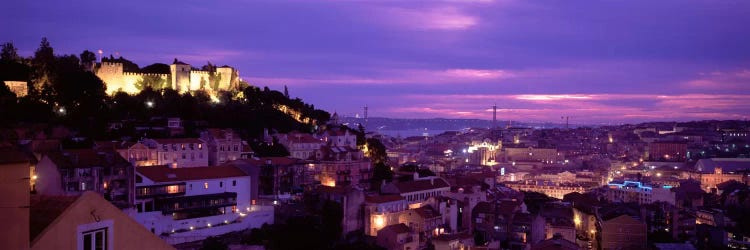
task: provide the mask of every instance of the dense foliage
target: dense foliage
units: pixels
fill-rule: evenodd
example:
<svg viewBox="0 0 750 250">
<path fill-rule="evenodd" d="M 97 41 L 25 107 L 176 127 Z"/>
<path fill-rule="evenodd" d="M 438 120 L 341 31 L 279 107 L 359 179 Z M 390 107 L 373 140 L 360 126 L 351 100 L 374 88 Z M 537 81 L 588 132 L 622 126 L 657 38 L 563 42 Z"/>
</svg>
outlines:
<svg viewBox="0 0 750 250">
<path fill-rule="evenodd" d="M 180 93 L 166 87 L 162 80 L 149 78 L 139 83 L 143 89 L 138 95 L 130 95 L 120 92 L 110 96 L 105 94 L 105 83 L 89 70 L 93 53 L 88 51 L 81 53 L 82 61 L 77 55 L 56 55 L 48 40 L 44 39 L 32 58 L 21 58 L 12 43 L 3 44 L 0 60 L 0 82 L 8 80 L 28 82 L 29 95 L 19 98 L 3 85 L 0 89 L 0 125 L 9 127 L 21 124 L 39 122 L 69 127 L 80 135 L 100 139 L 119 139 L 123 136 L 133 136 L 134 126 L 158 117 L 179 117 L 185 121 L 186 136 L 195 136 L 196 129 L 201 126 L 237 129 L 245 137 L 259 138 L 265 128 L 285 132 L 294 130 L 311 132 L 330 119 L 330 114 L 302 101 L 298 98 L 290 99 L 281 92 L 252 86 L 219 93 L 217 98 L 213 99 L 204 91 Z M 122 57 L 116 58 L 110 56 L 102 61 L 123 63 L 126 71 L 162 73 L 169 67 L 163 64 L 153 64 L 141 69 L 134 63 Z M 302 123 L 278 109 L 281 104 L 300 113 L 300 118 L 309 118 L 315 123 Z M 108 131 L 109 123 L 122 123 L 122 128 Z"/>
</svg>

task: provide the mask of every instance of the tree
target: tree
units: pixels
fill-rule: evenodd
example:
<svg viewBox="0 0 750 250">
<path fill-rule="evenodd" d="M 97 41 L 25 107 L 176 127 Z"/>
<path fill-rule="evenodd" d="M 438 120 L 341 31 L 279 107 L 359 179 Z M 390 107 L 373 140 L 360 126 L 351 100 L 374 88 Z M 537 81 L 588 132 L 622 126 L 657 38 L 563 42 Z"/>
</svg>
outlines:
<svg viewBox="0 0 750 250">
<path fill-rule="evenodd" d="M 156 63 L 143 67 L 140 71 L 142 72 L 140 73 L 160 74 L 170 74 L 171 72 L 170 66 L 166 64 L 160 63 Z"/>
<path fill-rule="evenodd" d="M 161 77 L 157 75 L 144 75 L 141 79 L 137 80 L 134 84 L 135 88 L 141 91 L 147 88 L 150 88 L 155 90 L 159 90 L 165 88 L 166 88 L 166 80 Z"/>
<path fill-rule="evenodd" d="M 374 165 L 371 185 L 371 189 L 375 190 L 379 190 L 380 186 L 385 179 L 386 182 L 390 182 L 393 178 L 394 172 L 390 169 L 391 168 L 383 163 L 377 163 Z"/>
<path fill-rule="evenodd" d="M 370 138 L 366 140 L 368 151 L 367 156 L 371 158 L 372 162 L 376 164 L 378 163 L 382 163 L 387 165 L 387 161 L 388 161 L 386 149 L 380 140 L 375 138 Z"/>
<path fill-rule="evenodd" d="M 16 95 L 12 92 L 10 90 L 6 85 L 2 84 L 0 87 L 0 123 L 5 124 L 13 117 L 12 113 L 15 109 L 16 103 Z"/>
<path fill-rule="evenodd" d="M 35 51 L 34 56 L 32 60 L 32 79 L 34 88 L 32 92 L 33 93 L 42 89 L 42 86 L 50 84 L 51 81 L 50 76 L 52 70 L 52 66 L 55 60 L 54 55 L 54 51 L 46 37 L 42 37 L 39 48 Z"/>
<path fill-rule="evenodd" d="M 288 89 L 286 85 L 284 85 L 284 96 L 287 98 L 289 98 L 289 94 Z"/>
<path fill-rule="evenodd" d="M 83 65 L 85 69 L 92 69 L 95 61 L 96 61 L 96 56 L 93 52 L 86 50 L 84 50 L 80 55 L 81 64 Z"/>
<path fill-rule="evenodd" d="M 8 42 L 3 44 L 2 45 L 2 49 L 0 53 L 0 61 L 13 62 L 18 61 L 19 57 L 17 53 L 17 47 L 16 49 L 12 42 Z"/>
</svg>

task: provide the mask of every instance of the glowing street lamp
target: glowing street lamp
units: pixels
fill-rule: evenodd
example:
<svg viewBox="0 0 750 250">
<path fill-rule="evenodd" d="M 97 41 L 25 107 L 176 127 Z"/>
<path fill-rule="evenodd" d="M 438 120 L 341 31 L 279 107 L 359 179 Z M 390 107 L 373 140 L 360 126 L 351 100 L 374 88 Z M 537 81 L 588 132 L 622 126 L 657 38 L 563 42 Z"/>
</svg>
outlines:
<svg viewBox="0 0 750 250">
<path fill-rule="evenodd" d="M 148 108 L 153 108 L 154 104 L 154 102 L 152 101 L 148 101 L 145 103 Z"/>
</svg>

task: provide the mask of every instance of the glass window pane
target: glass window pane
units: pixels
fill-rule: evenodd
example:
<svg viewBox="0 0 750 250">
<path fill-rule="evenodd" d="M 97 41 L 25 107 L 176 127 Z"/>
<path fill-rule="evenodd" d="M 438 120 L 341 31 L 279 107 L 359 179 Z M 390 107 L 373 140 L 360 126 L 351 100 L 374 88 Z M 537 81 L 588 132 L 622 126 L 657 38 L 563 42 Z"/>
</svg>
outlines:
<svg viewBox="0 0 750 250">
<path fill-rule="evenodd" d="M 91 234 L 85 234 L 84 236 L 83 243 L 84 247 L 82 248 L 85 250 L 93 250 L 92 245 L 92 238 Z"/>
<path fill-rule="evenodd" d="M 104 250 L 104 233 L 103 231 L 99 231 L 95 233 L 95 249 L 98 250 Z"/>
</svg>

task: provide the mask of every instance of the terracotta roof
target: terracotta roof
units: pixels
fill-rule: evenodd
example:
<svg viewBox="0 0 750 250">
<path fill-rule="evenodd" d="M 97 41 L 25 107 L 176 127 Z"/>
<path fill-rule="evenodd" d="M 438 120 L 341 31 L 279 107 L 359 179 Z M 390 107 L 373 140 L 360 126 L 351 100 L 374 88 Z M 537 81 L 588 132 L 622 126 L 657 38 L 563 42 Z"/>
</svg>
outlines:
<svg viewBox="0 0 750 250">
<path fill-rule="evenodd" d="M 5 164 L 18 163 L 29 162 L 29 157 L 25 154 L 21 152 L 13 150 L 9 150 L 11 151 L 0 151 L 0 164 Z"/>
<path fill-rule="evenodd" d="M 227 178 L 234 177 L 249 176 L 239 168 L 232 166 L 197 167 L 181 168 L 170 168 L 164 165 L 160 165 L 158 166 L 153 166 L 137 167 L 136 169 L 137 173 L 155 182 L 168 182 L 194 180 Z"/>
<path fill-rule="evenodd" d="M 52 152 L 47 155 L 57 167 L 62 169 L 77 168 L 104 167 L 109 165 L 105 158 L 105 153 L 100 154 L 100 153 L 92 149 L 75 149 L 73 150 L 67 150 L 64 152 Z M 113 157 L 120 157 L 119 154 L 114 154 Z"/>
<path fill-rule="evenodd" d="M 322 143 L 322 141 L 321 140 L 316 138 L 309 134 L 297 133 L 290 133 L 287 138 L 290 143 Z"/>
<path fill-rule="evenodd" d="M 227 134 L 230 133 L 232 139 L 239 139 L 239 134 L 238 134 L 231 129 L 226 129 L 210 128 L 205 131 L 213 138 L 216 139 L 226 139 Z"/>
<path fill-rule="evenodd" d="M 30 239 L 34 239 L 72 204 L 77 200 L 78 196 L 41 196 L 33 195 L 30 200 L 30 222 L 29 220 Z"/>
<path fill-rule="evenodd" d="M 136 142 L 118 141 L 97 141 L 94 143 L 97 148 L 104 149 L 115 149 L 113 150 L 122 149 L 127 149 L 134 145 L 135 143 Z"/>
<path fill-rule="evenodd" d="M 35 140 L 31 141 L 31 151 L 37 153 L 43 153 L 55 151 L 59 151 L 61 147 L 61 144 L 59 140 L 55 139 L 50 139 L 46 140 Z"/>
<path fill-rule="evenodd" d="M 317 191 L 321 193 L 334 194 L 346 194 L 349 190 L 348 188 L 340 186 L 332 187 L 320 185 L 320 186 L 317 187 Z"/>
<path fill-rule="evenodd" d="M 449 187 L 449 184 L 444 180 L 440 178 L 433 178 L 435 179 L 417 180 L 404 182 L 394 183 L 394 184 L 400 193 L 406 193 L 426 190 L 442 188 Z"/>
<path fill-rule="evenodd" d="M 379 232 L 389 231 L 394 233 L 397 234 L 408 233 L 412 232 L 410 228 L 403 223 L 399 223 L 399 224 L 390 225 L 385 227 L 378 231 Z"/>
<path fill-rule="evenodd" d="M 365 197 L 365 201 L 369 203 L 384 203 L 397 201 L 405 199 L 402 196 L 398 195 L 375 195 L 373 196 L 369 196 Z"/>
<path fill-rule="evenodd" d="M 243 161 L 253 165 L 259 166 L 266 165 L 268 160 L 270 160 L 272 165 L 282 166 L 286 166 L 296 164 L 300 161 L 299 159 L 288 157 L 260 157 L 262 158 L 258 158 L 240 159 Z"/>
<path fill-rule="evenodd" d="M 582 248 L 575 243 L 565 239 L 561 238 L 549 238 L 551 239 L 544 240 L 534 245 L 531 249 L 534 250 L 577 250 Z"/>
<path fill-rule="evenodd" d="M 415 212 L 421 217 L 425 219 L 431 219 L 436 217 L 440 217 L 440 214 L 429 205 L 414 209 Z"/>
<path fill-rule="evenodd" d="M 150 139 L 160 144 L 170 144 L 189 143 L 203 143 L 205 142 L 197 138 L 163 138 L 161 139 Z"/>
</svg>

